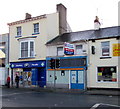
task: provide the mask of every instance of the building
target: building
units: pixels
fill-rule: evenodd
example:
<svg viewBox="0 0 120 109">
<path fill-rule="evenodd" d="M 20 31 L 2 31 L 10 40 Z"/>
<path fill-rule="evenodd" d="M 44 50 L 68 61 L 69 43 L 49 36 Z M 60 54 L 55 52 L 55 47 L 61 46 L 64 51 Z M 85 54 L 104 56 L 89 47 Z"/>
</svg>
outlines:
<svg viewBox="0 0 120 109">
<path fill-rule="evenodd" d="M 24 80 L 27 76 L 28 79 L 29 75 L 32 79 L 32 85 L 40 84 L 38 85 L 43 86 L 46 84 L 46 45 L 45 47 L 46 42 L 52 39 L 56 36 L 65 32 L 67 32 L 67 27 L 66 12 L 67 10 L 65 6 L 61 4 L 58 4 L 57 7 L 57 12 L 50 14 L 46 14 L 35 17 L 33 17 L 28 13 L 26 13 L 26 16 L 24 20 L 16 21 L 17 22 L 8 23 L 9 27 L 10 39 L 10 64 L 11 68 L 10 73 L 12 80 L 12 84 L 14 83 L 14 79 L 16 74 L 23 77 Z"/>
<path fill-rule="evenodd" d="M 0 85 L 5 85 L 6 83 L 6 79 L 8 75 L 9 71 L 9 34 L 7 33 L 5 34 L 1 34 L 0 37 Z"/>
<path fill-rule="evenodd" d="M 120 27 L 118 26 L 114 26 L 116 27 L 111 27 L 95 29 L 83 31 L 67 33 L 57 36 L 57 37 L 50 41 L 46 43 L 47 49 L 47 81 L 50 81 L 46 84 L 49 86 L 63 88 L 77 89 L 96 88 L 119 88 L 119 76 L 120 78 L 119 70 L 119 66 L 118 68 L 119 62 L 120 51 L 119 48 L 119 38 L 120 36 L 119 31 Z M 74 54 L 70 55 L 66 55 L 65 53 L 66 45 L 65 47 L 65 42 L 72 44 L 73 44 L 74 48 Z M 60 64 L 59 68 L 55 69 L 51 67 L 51 59 L 59 59 L 60 63 Z M 105 73 L 101 72 L 107 69 L 109 71 Z M 112 70 L 109 75 L 108 74 L 110 70 Z M 105 76 L 105 81 L 103 76 Z M 106 77 L 106 76 L 110 76 L 111 77 Z"/>
<path fill-rule="evenodd" d="M 88 87 L 91 88 L 120 88 L 120 69 L 119 65 L 120 59 L 120 27 L 118 26 L 114 26 L 116 27 L 101 28 L 100 30 L 96 31 L 96 37 L 89 39 L 89 53 L 88 74 Z"/>
<path fill-rule="evenodd" d="M 77 32 L 65 33 L 61 35 L 58 36 L 52 40 L 48 42 L 47 41 L 46 47 L 47 45 L 47 59 L 46 57 L 47 63 L 47 82 L 48 80 L 47 86 L 50 87 L 64 88 L 75 89 L 86 89 L 87 81 L 86 82 L 87 78 L 87 66 L 88 44 L 87 40 L 89 39 L 89 35 L 88 35 L 90 31 L 80 31 L 82 32 Z M 60 66 L 57 68 L 55 70 L 51 68 L 51 59 L 59 59 L 60 63 Z M 86 33 L 88 33 L 87 36 L 86 35 L 85 37 Z M 68 50 L 69 48 L 70 50 L 70 51 Z M 71 50 L 72 48 L 72 52 Z M 55 66 L 57 67 L 57 65 Z M 57 64 L 57 61 L 56 62 Z"/>
</svg>

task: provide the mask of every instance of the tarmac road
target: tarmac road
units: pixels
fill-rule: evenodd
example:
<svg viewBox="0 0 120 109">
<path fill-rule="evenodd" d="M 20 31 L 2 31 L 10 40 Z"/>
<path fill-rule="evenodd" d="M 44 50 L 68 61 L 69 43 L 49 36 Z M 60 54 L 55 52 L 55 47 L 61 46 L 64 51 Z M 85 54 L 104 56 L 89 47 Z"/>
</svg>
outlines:
<svg viewBox="0 0 120 109">
<path fill-rule="evenodd" d="M 120 96 L 115 96 L 97 95 L 80 94 L 76 93 L 75 94 L 67 93 L 59 93 L 35 91 L 30 90 L 18 89 L 8 89 L 6 88 L 2 90 L 2 95 L 0 95 L 2 98 L 2 107 L 8 107 L 7 109 L 15 109 L 12 107 L 16 107 L 16 109 L 19 109 L 21 107 L 27 109 L 28 106 L 30 108 L 28 109 L 32 109 L 30 107 L 38 108 L 42 107 L 42 109 L 44 109 L 46 106 L 46 109 L 52 109 L 57 108 L 61 109 L 61 107 L 65 107 L 65 109 L 79 109 L 83 108 L 88 109 L 100 109 L 100 107 L 104 107 L 104 104 L 106 108 L 107 107 L 110 107 L 110 105 L 115 106 L 120 106 L 120 102 L 119 98 Z M 96 104 L 100 104 L 100 105 L 94 108 L 94 107 Z M 111 104 L 106 106 L 105 104 L 106 104 Z M 2 108 L 4 109 L 6 108 Z M 9 108 L 10 107 L 12 108 Z"/>
</svg>

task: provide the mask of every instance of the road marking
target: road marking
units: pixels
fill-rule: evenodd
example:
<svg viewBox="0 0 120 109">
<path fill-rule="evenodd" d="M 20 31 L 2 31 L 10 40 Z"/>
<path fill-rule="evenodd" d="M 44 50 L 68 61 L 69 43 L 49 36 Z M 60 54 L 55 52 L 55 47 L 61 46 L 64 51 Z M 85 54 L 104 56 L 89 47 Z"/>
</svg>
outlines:
<svg viewBox="0 0 120 109">
<path fill-rule="evenodd" d="M 100 104 L 99 103 L 94 105 L 89 109 L 93 109 L 97 108 Z"/>
<path fill-rule="evenodd" d="M 90 108 L 91 109 L 96 109 L 98 106 L 103 105 L 115 107 L 120 107 L 120 106 L 116 105 L 108 104 L 101 103 L 97 103 Z"/>
</svg>

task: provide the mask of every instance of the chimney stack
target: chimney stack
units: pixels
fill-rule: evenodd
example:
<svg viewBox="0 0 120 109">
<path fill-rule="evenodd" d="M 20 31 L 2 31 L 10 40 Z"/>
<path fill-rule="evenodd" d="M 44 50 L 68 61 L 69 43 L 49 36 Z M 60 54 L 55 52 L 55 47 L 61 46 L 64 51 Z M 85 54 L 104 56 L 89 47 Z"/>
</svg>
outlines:
<svg viewBox="0 0 120 109">
<path fill-rule="evenodd" d="M 66 17 L 67 13 L 67 9 L 64 5 L 60 3 L 61 4 L 57 4 L 57 11 L 59 14 L 59 34 L 62 34 L 67 32 L 67 18 Z"/>
<path fill-rule="evenodd" d="M 31 14 L 27 13 L 26 12 L 25 20 L 30 19 L 31 19 Z"/>
<path fill-rule="evenodd" d="M 94 28 L 95 30 L 99 30 L 101 25 L 101 22 L 100 24 L 99 19 L 97 15 L 94 21 Z"/>
</svg>

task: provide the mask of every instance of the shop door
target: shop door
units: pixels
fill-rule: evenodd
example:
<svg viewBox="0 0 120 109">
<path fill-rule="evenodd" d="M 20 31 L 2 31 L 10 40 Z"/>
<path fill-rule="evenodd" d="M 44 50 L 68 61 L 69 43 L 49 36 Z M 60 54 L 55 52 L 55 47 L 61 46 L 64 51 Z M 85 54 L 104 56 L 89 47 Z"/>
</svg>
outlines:
<svg viewBox="0 0 120 109">
<path fill-rule="evenodd" d="M 84 86 L 84 71 L 82 70 L 78 71 L 71 71 L 71 89 L 85 89 Z"/>
</svg>

